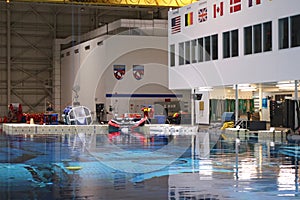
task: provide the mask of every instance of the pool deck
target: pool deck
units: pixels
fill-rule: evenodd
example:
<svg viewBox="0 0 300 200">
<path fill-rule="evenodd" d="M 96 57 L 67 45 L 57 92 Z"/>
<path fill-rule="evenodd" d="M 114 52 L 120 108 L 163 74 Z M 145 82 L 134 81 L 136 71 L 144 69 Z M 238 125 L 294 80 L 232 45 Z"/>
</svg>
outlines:
<svg viewBox="0 0 300 200">
<path fill-rule="evenodd" d="M 35 124 L 13 123 L 3 123 L 2 126 L 2 132 L 3 132 L 9 135 L 28 134 L 61 134 L 78 133 L 83 132 L 87 133 L 106 134 L 108 129 L 108 124 L 101 125 L 103 124 L 85 125 L 41 125 Z M 198 126 L 182 125 L 155 124 L 145 124 L 143 132 L 150 134 L 160 135 L 158 134 L 169 135 L 179 135 L 183 134 L 186 135 L 190 134 L 194 134 L 198 131 Z M 1 130 L 1 125 L 0 128 Z"/>
<path fill-rule="evenodd" d="M 5 123 L 0 125 L 0 131 L 2 128 L 2 132 L 9 135 L 14 135 L 27 134 L 31 135 L 38 134 L 59 134 L 82 133 L 107 134 L 108 126 L 107 124 L 79 125 L 45 125 L 17 123 Z M 238 138 L 242 140 L 247 140 L 253 136 L 257 136 L 259 143 L 267 140 L 275 142 L 286 142 L 287 132 L 280 130 L 270 130 L 250 131 L 246 129 L 228 128 L 222 131 L 222 136 L 225 140 L 230 141 L 234 141 Z M 140 132 L 150 135 L 189 135 L 204 132 L 214 134 L 221 131 L 216 129 L 211 130 L 206 128 L 199 129 L 199 126 L 183 125 L 157 124 L 146 124 Z"/>
</svg>

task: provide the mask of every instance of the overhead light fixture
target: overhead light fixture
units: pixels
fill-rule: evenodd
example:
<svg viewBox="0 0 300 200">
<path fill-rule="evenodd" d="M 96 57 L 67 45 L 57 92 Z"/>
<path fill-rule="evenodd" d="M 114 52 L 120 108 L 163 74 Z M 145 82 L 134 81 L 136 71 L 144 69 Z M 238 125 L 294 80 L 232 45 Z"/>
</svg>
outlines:
<svg viewBox="0 0 300 200">
<path fill-rule="evenodd" d="M 294 90 L 295 88 L 295 81 L 280 81 L 282 82 L 278 82 L 276 86 L 277 87 L 281 90 Z M 299 83 L 298 82 L 297 87 L 299 87 Z"/>
<path fill-rule="evenodd" d="M 256 91 L 257 88 L 256 87 L 249 84 L 238 84 L 238 89 L 242 91 Z M 236 89 L 234 84 L 233 89 Z"/>
<path fill-rule="evenodd" d="M 247 92 L 251 92 L 252 90 L 252 92 L 256 91 L 256 87 L 250 86 L 251 87 L 241 89 L 241 91 Z"/>
<path fill-rule="evenodd" d="M 197 90 L 199 92 L 208 91 L 212 91 L 213 89 L 213 87 L 206 86 L 204 87 L 198 87 Z"/>
</svg>

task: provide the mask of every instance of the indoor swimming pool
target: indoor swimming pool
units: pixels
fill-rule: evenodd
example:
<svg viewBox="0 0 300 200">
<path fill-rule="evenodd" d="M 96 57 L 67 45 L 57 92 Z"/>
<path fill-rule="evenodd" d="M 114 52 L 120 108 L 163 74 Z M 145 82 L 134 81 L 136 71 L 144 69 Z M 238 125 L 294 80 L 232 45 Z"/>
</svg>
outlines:
<svg viewBox="0 0 300 200">
<path fill-rule="evenodd" d="M 299 163 L 300 147 L 298 143 L 290 143 L 285 140 L 280 141 L 271 139 L 259 140 L 257 134 L 250 135 L 246 138 L 234 140 L 227 140 L 218 133 L 211 133 L 203 132 L 180 135 L 151 134 L 142 131 L 133 133 L 129 131 L 109 133 L 105 132 L 99 133 L 84 132 L 64 134 L 31 134 L 9 135 L 1 133 L 0 138 L 0 183 L 1 199 L 83 199 L 92 200 L 96 199 L 113 200 L 121 199 L 128 200 L 150 199 L 171 200 L 203 200 L 284 199 L 299 199 Z"/>
</svg>

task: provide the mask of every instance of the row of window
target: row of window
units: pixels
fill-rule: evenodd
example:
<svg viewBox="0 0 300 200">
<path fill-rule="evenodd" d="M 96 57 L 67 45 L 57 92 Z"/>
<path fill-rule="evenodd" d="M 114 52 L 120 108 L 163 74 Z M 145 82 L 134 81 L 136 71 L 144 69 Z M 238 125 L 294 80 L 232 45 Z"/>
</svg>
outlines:
<svg viewBox="0 0 300 200">
<path fill-rule="evenodd" d="M 218 34 L 213 35 L 182 42 L 178 44 L 178 64 L 182 65 L 213 60 L 218 60 Z M 243 28 L 244 40 L 244 55 L 246 55 L 272 51 L 272 21 L 249 26 Z M 278 20 L 279 25 L 278 30 L 279 49 L 291 48 L 300 46 L 300 14 L 295 16 L 283 18 Z M 235 57 L 239 56 L 239 29 L 232 30 L 222 33 L 222 38 L 223 58 Z M 175 66 L 175 61 L 176 57 L 175 52 L 175 43 L 170 46 L 170 66 Z"/>
<path fill-rule="evenodd" d="M 90 50 L 90 45 L 88 45 L 83 48 L 87 51 L 88 50 Z M 98 41 L 100 42 L 97 42 L 98 47 L 99 46 L 103 45 L 103 41 Z M 74 52 L 76 54 L 78 54 L 79 53 L 79 49 L 75 49 Z M 67 52 L 66 52 L 66 56 L 70 56 L 70 51 L 69 51 Z M 61 54 L 61 57 L 62 59 L 65 55 L 63 54 Z"/>
</svg>

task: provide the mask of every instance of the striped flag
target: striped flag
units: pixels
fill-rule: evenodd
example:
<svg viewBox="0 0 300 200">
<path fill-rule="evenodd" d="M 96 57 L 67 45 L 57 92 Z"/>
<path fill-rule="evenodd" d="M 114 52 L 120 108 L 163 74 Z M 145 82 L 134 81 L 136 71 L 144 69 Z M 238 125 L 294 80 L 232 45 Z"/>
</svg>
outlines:
<svg viewBox="0 0 300 200">
<path fill-rule="evenodd" d="M 201 8 L 203 9 L 199 9 L 198 14 L 198 21 L 199 23 L 207 21 L 207 8 Z"/>
<path fill-rule="evenodd" d="M 181 16 L 178 16 L 171 19 L 171 29 L 172 31 L 171 30 L 172 34 L 174 34 L 180 32 L 181 32 Z"/>
<path fill-rule="evenodd" d="M 241 0 L 230 0 L 230 13 L 233 13 L 241 10 Z"/>
<path fill-rule="evenodd" d="M 185 14 L 185 26 L 189 26 L 193 24 L 193 12 L 192 12 Z"/>
<path fill-rule="evenodd" d="M 213 17 L 215 18 L 218 16 L 216 15 L 223 16 L 223 2 L 220 2 L 219 6 L 216 5 L 218 4 L 214 4 L 213 7 L 213 12 L 214 10 Z"/>
<path fill-rule="evenodd" d="M 248 0 L 248 7 L 252 7 L 254 4 L 257 5 L 261 4 L 261 0 Z"/>
</svg>

